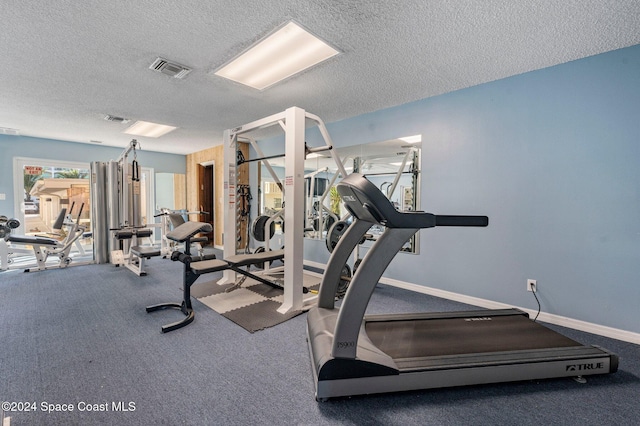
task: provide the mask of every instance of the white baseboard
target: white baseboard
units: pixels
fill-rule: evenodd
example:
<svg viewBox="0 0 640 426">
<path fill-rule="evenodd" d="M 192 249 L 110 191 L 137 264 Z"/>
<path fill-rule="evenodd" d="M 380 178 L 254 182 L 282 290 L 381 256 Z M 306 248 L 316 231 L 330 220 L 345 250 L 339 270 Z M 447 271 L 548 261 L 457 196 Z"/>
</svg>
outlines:
<svg viewBox="0 0 640 426">
<path fill-rule="evenodd" d="M 465 295 L 444 290 L 432 288 L 424 286 L 383 277 L 380 281 L 381 283 L 416 292 L 481 307 L 488 309 L 495 309 L 516 308 L 526 312 L 533 318 L 538 311 Z M 540 312 L 538 319 L 544 322 L 619 340 L 636 344 L 640 344 L 640 333 L 633 332 L 614 328 L 558 315 Z M 327 265 L 319 263 L 305 260 L 304 265 L 324 270 Z"/>
</svg>

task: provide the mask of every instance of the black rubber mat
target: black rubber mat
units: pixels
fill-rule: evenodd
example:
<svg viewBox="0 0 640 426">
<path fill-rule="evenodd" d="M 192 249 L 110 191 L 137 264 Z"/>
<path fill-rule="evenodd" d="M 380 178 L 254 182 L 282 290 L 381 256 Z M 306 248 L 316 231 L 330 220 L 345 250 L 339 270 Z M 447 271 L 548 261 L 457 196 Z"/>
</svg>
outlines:
<svg viewBox="0 0 640 426">
<path fill-rule="evenodd" d="M 304 311 L 295 311 L 285 314 L 280 314 L 277 310 L 282 304 L 272 300 L 264 300 L 241 308 L 232 310 L 222 314 L 226 318 L 232 321 L 251 333 L 277 325 L 301 314 Z"/>
</svg>

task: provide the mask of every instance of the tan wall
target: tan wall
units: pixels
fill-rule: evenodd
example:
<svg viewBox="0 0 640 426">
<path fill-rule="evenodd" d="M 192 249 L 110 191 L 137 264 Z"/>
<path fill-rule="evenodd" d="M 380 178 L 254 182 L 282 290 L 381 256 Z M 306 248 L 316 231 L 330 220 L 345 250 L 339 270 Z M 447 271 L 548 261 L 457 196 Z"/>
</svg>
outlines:
<svg viewBox="0 0 640 426">
<path fill-rule="evenodd" d="M 223 187 L 225 179 L 224 174 L 224 150 L 223 145 L 218 145 L 186 156 L 186 185 L 187 209 L 193 211 L 200 210 L 200 173 L 199 168 L 201 164 L 213 161 L 215 166 L 214 169 L 215 176 L 214 203 L 215 208 L 213 213 L 214 223 L 214 241 L 216 246 L 222 246 L 223 242 L 222 238 L 224 226 L 223 218 L 224 198 Z M 238 184 L 244 183 L 248 184 L 249 178 L 247 164 L 238 168 L 237 178 Z M 245 153 L 245 157 L 248 158 L 248 146 L 241 144 L 241 150 Z M 193 216 L 192 220 L 200 220 Z M 242 235 L 247 235 L 244 231 Z"/>
<path fill-rule="evenodd" d="M 186 188 L 186 176 L 182 174 L 174 174 L 174 209 L 187 209 L 186 200 L 186 191 L 182 188 Z"/>
</svg>

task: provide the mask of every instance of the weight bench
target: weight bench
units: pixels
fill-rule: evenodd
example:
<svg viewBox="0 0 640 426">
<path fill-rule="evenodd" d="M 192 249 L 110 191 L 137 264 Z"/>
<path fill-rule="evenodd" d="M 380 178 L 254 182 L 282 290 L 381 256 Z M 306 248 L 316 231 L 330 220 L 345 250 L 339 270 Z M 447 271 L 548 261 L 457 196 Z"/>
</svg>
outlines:
<svg viewBox="0 0 640 426">
<path fill-rule="evenodd" d="M 241 268 L 252 265 L 284 259 L 284 250 L 273 251 L 232 256 L 223 260 L 214 258 L 191 257 L 190 248 L 191 239 L 197 234 L 203 232 L 209 232 L 213 229 L 210 224 L 199 222 L 186 222 L 165 235 L 168 239 L 184 244 L 184 253 L 177 251 L 173 252 L 170 258 L 174 261 L 179 261 L 184 264 L 183 275 L 183 299 L 181 303 L 163 303 L 146 307 L 147 312 L 170 308 L 180 309 L 186 317 L 182 320 L 162 327 L 162 332 L 168 332 L 186 326 L 194 320 L 195 315 L 191 303 L 190 288 L 201 275 L 230 269 L 268 285 L 280 288 L 283 287 Z"/>
<path fill-rule="evenodd" d="M 190 288 L 200 275 L 225 269 L 227 264 L 215 259 L 202 260 L 202 257 L 191 257 L 191 239 L 201 232 L 211 232 L 213 228 L 210 224 L 199 222 L 186 222 L 166 234 L 166 238 L 175 242 L 184 243 L 184 253 L 178 251 L 174 251 L 171 256 L 171 260 L 175 261 L 179 261 L 184 264 L 183 273 L 183 301 L 180 303 L 162 303 L 146 307 L 146 312 L 153 312 L 159 310 L 171 308 L 179 309 L 186 317 L 182 320 L 163 326 L 161 331 L 164 333 L 183 327 L 191 323 L 194 319 L 194 314 L 191 302 Z M 192 266 L 200 263 L 200 269 L 194 270 Z"/>
</svg>

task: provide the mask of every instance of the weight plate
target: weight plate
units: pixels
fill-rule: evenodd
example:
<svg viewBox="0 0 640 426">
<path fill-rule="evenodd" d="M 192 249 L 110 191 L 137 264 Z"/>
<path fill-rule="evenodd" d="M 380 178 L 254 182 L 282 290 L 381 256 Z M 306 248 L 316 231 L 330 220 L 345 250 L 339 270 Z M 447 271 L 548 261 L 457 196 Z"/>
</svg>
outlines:
<svg viewBox="0 0 640 426">
<path fill-rule="evenodd" d="M 265 230 L 266 224 L 270 217 L 265 215 L 258 216 L 253 222 L 251 229 L 253 237 L 257 241 L 264 242 L 266 238 L 266 234 Z M 275 223 L 271 222 L 269 233 L 269 240 L 275 233 Z"/>
<path fill-rule="evenodd" d="M 333 225 L 336 221 L 336 220 L 333 216 L 329 215 L 326 215 L 324 221 L 323 225 L 324 227 L 324 231 L 329 231 Z"/>
<path fill-rule="evenodd" d="M 260 246 L 256 248 L 253 253 L 255 254 L 260 253 L 262 253 L 266 251 L 265 247 L 261 246 Z M 259 270 L 260 270 L 264 269 L 263 264 L 259 263 L 258 264 L 254 264 L 253 267 Z"/>
<path fill-rule="evenodd" d="M 355 275 L 356 272 L 360 265 L 362 261 L 362 259 L 357 259 L 354 264 L 353 269 L 353 274 Z"/>
<path fill-rule="evenodd" d="M 326 241 L 326 245 L 329 252 L 333 252 L 338 242 L 342 236 L 346 231 L 349 225 L 343 221 L 337 221 L 332 225 L 327 234 Z"/>
<path fill-rule="evenodd" d="M 351 281 L 352 274 L 349 265 L 345 264 L 341 272 L 341 278 L 336 291 L 336 298 L 341 298 L 345 295 Z"/>
</svg>

